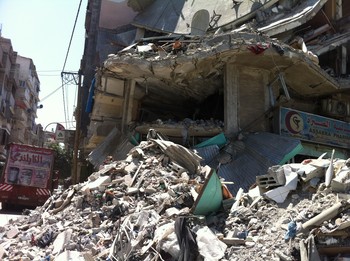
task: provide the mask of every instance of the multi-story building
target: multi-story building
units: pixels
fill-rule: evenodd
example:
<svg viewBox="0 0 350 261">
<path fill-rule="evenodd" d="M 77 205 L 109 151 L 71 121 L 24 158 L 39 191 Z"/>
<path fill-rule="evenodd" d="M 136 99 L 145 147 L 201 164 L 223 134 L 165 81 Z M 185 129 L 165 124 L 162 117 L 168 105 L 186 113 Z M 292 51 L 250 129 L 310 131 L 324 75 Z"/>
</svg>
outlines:
<svg viewBox="0 0 350 261">
<path fill-rule="evenodd" d="M 13 49 L 11 40 L 0 36 L 0 162 L 6 159 L 6 145 L 10 142 L 29 144 L 39 146 L 43 146 L 43 133 L 41 125 L 35 123 L 38 102 L 39 100 L 38 96 L 40 89 L 40 82 L 32 59 L 20 56 Z"/>
<path fill-rule="evenodd" d="M 37 112 L 39 97 L 38 97 L 40 89 L 40 82 L 36 70 L 36 68 L 32 60 L 33 59 L 28 58 L 18 55 L 16 61 L 19 68 L 19 85 L 15 93 L 15 114 L 12 133 L 10 141 L 13 142 L 36 145 L 40 145 L 38 135 L 40 131 L 40 127 L 34 122 L 37 117 Z"/>
<path fill-rule="evenodd" d="M 15 111 L 15 93 L 19 83 L 18 77 L 19 75 L 19 69 L 16 63 L 17 56 L 17 52 L 13 51 L 11 40 L 6 38 L 0 37 L 0 160 L 4 160 L 6 156 L 6 151 L 5 146 L 10 140 L 10 136 L 12 129 L 13 122 L 13 118 Z"/>
</svg>

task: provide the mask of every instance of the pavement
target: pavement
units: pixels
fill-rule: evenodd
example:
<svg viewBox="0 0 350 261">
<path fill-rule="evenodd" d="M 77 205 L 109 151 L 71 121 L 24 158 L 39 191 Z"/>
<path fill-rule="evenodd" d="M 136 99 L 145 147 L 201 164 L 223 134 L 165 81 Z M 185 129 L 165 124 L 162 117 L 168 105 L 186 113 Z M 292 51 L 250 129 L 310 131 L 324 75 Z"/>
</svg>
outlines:
<svg viewBox="0 0 350 261">
<path fill-rule="evenodd" d="M 2 210 L 2 207 L 0 202 L 0 226 L 3 226 L 7 224 L 11 219 L 13 220 L 21 216 L 21 212 L 16 211 L 12 211 Z"/>
</svg>

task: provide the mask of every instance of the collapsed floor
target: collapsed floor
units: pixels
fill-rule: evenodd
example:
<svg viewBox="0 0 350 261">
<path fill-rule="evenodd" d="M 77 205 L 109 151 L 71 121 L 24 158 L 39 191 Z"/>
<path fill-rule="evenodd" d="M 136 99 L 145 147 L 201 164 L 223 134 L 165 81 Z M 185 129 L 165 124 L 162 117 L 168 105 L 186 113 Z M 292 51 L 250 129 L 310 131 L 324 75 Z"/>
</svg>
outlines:
<svg viewBox="0 0 350 261">
<path fill-rule="evenodd" d="M 349 253 L 347 238 L 349 233 L 350 219 L 348 188 L 349 160 L 325 159 L 306 160 L 301 163 L 272 167 L 266 175 L 258 176 L 254 185 L 247 191 L 239 190 L 233 197 L 225 185 L 228 181 L 218 183 L 219 177 L 214 169 L 201 165 L 202 159 L 195 152 L 175 143 L 163 140 L 150 138 L 132 149 L 125 160 L 115 161 L 111 158 L 107 158 L 100 170 L 92 174 L 86 182 L 74 185 L 65 190 L 59 189 L 43 205 L 0 228 L 0 259 L 5 260 L 220 260 L 322 260 L 327 256 L 331 260 L 338 260 Z"/>
</svg>

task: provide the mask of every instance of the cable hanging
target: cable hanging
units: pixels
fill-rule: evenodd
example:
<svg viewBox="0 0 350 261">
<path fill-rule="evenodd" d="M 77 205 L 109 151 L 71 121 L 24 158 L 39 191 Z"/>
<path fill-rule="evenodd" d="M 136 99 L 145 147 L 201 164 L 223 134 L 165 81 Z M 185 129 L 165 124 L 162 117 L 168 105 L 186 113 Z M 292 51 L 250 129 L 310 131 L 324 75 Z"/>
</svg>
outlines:
<svg viewBox="0 0 350 261">
<path fill-rule="evenodd" d="M 75 29 L 77 22 L 79 14 L 82 1 L 83 0 L 80 0 L 79 6 L 77 12 L 74 24 L 71 35 L 70 40 L 67 51 L 64 63 L 62 70 L 62 73 L 65 69 L 66 64 L 70 49 L 72 41 L 74 35 Z"/>
<path fill-rule="evenodd" d="M 66 98 L 65 95 L 64 84 L 65 86 L 64 79 L 64 72 L 68 57 L 71 46 L 72 41 L 74 34 L 77 22 L 79 15 L 82 2 L 82 0 L 80 0 L 79 5 L 76 16 L 70 39 L 67 51 L 64 62 L 61 74 L 62 82 L 62 90 L 63 100 L 64 110 L 64 114 L 66 125 L 67 125 L 68 120 L 67 120 L 68 102 L 68 94 Z M 67 103 L 66 101 L 67 98 Z"/>
</svg>

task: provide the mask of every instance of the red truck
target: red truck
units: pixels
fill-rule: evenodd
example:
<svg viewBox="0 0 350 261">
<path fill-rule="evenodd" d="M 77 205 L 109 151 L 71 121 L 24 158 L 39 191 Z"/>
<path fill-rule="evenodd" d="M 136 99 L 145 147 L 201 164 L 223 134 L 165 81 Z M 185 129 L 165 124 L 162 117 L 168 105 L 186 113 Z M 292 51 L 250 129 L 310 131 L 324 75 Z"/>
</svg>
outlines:
<svg viewBox="0 0 350 261">
<path fill-rule="evenodd" d="M 54 150 L 45 148 L 22 144 L 10 143 L 8 147 L 7 159 L 0 180 L 0 201 L 3 206 L 24 206 L 35 207 L 43 204 L 50 197 L 54 184 L 53 178 L 58 179 L 58 177 L 53 177 Z"/>
</svg>

